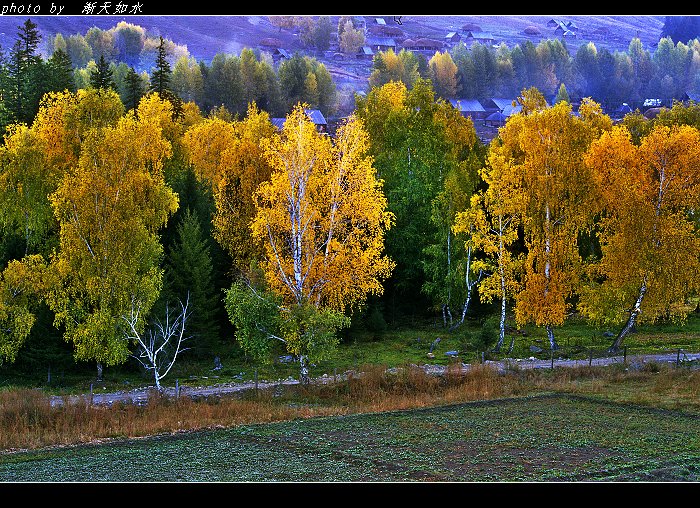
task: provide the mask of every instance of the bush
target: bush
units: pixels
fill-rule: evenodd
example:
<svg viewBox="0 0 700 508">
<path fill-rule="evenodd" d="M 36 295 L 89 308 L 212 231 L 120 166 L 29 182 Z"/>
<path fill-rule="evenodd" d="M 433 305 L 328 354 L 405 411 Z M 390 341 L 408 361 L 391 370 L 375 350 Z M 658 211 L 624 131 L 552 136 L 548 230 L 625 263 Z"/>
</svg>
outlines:
<svg viewBox="0 0 700 508">
<path fill-rule="evenodd" d="M 491 348 L 497 342 L 499 335 L 499 326 L 500 322 L 498 316 L 493 316 L 483 319 L 481 327 L 477 332 L 465 332 L 459 339 L 460 352 L 473 351 L 485 351 Z"/>
</svg>

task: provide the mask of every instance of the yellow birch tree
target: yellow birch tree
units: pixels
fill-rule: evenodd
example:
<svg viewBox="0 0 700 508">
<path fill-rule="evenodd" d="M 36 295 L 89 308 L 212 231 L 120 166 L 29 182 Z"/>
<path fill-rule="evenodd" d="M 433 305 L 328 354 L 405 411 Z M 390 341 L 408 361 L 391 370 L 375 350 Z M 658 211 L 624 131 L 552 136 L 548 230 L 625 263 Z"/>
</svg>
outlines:
<svg viewBox="0 0 700 508">
<path fill-rule="evenodd" d="M 65 175 L 56 192 L 51 195 L 51 203 L 60 227 L 60 246 L 51 264 L 57 283 L 48 291 L 47 302 L 55 314 L 55 325 L 65 327 L 65 340 L 74 343 L 76 360 L 97 360 L 100 377 L 102 364 L 114 365 L 125 361 L 129 353 L 129 345 L 125 337 L 126 318 L 134 312 L 145 319 L 159 293 L 162 276 L 160 265 L 162 249 L 157 233 L 178 206 L 177 196 L 165 184 L 162 172 L 163 161 L 172 151 L 157 120 L 139 110 L 136 114 L 131 110 L 113 126 L 106 126 L 86 132 L 82 141 L 78 164 Z"/>
<path fill-rule="evenodd" d="M 261 265 L 267 285 L 280 303 L 281 331 L 257 335 L 260 340 L 278 339 L 285 343 L 287 350 L 299 359 L 302 382 L 308 382 L 308 360 L 320 360 L 337 345 L 336 330 L 348 323 L 342 312 L 361 304 L 369 294 L 382 294 L 382 282 L 390 273 L 393 264 L 383 253 L 384 233 L 391 226 L 392 215 L 386 211 L 386 201 L 367 150 L 368 136 L 359 120 L 352 116 L 338 131 L 335 142 L 318 132 L 304 111 L 304 105 L 298 105 L 288 116 L 281 133 L 264 142 L 265 152 L 272 169 L 271 180 L 261 184 L 255 195 L 256 214 L 251 225 L 253 238 L 263 243 L 265 255 Z M 239 319 L 237 335 L 244 346 L 252 340 Z M 237 317 L 235 306 L 228 305 L 230 316 Z M 229 292 L 229 301 L 234 300 L 237 292 Z"/>
<path fill-rule="evenodd" d="M 590 229 L 598 206 L 598 202 L 590 170 L 584 163 L 583 156 L 591 142 L 611 127 L 611 120 L 601 112 L 600 106 L 589 100 L 584 101 L 579 110 L 579 116 L 573 116 L 570 103 L 562 102 L 548 108 L 543 97 L 536 89 L 525 90 L 520 100 L 523 107 L 522 113 L 514 115 L 500 131 L 499 141 L 491 144 L 490 151 L 496 153 L 511 166 L 511 170 L 503 172 L 500 177 L 516 179 L 510 186 L 521 188 L 524 195 L 521 217 L 527 254 L 524 268 L 523 287 L 516 297 L 515 313 L 517 324 L 533 323 L 546 329 L 551 349 L 558 349 L 554 334 L 554 327 L 563 324 L 570 309 L 570 299 L 578 286 L 582 265 L 578 242 L 579 233 Z"/>
<path fill-rule="evenodd" d="M 481 302 L 491 302 L 495 297 L 500 299 L 499 339 L 493 350 L 499 352 L 504 342 L 507 301 L 517 295 L 520 289 L 519 278 L 523 265 L 522 255 L 513 251 L 513 245 L 518 239 L 524 195 L 518 185 L 519 179 L 513 175 L 506 176 L 502 174 L 515 169 L 497 151 L 490 153 L 486 166 L 479 172 L 487 186 L 485 190 L 473 195 L 468 209 L 457 214 L 454 227 L 455 233 L 464 233 L 468 235 L 467 248 L 481 252 L 487 257 L 475 259 L 470 268 L 474 273 L 485 274 L 479 278 L 478 288 Z M 511 341 L 510 351 L 514 347 Z"/>
<path fill-rule="evenodd" d="M 667 126 L 658 124 L 636 144 L 626 126 L 617 126 L 592 144 L 585 158 L 595 175 L 595 181 L 603 198 L 604 213 L 600 226 L 601 260 L 591 269 L 591 283 L 582 294 L 579 306 L 583 314 L 598 323 L 611 324 L 624 323 L 610 347 L 611 351 L 619 351 L 626 336 L 632 333 L 636 324 L 668 317 L 682 321 L 690 310 L 685 301 L 700 289 L 700 239 L 697 234 L 694 215 L 700 202 L 700 132 L 692 126 Z"/>
</svg>

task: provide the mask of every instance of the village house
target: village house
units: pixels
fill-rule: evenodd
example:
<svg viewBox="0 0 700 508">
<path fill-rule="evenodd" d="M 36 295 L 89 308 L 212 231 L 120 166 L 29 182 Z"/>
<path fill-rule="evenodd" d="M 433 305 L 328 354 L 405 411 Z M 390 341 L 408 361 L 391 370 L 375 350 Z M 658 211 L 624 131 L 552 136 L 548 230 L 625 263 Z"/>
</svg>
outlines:
<svg viewBox="0 0 700 508">
<path fill-rule="evenodd" d="M 461 37 L 459 33 L 455 32 L 449 32 L 445 37 L 445 43 L 451 45 L 453 45 L 457 43 L 461 40 Z"/>
<path fill-rule="evenodd" d="M 506 118 L 521 111 L 522 107 L 515 99 L 501 98 L 490 98 L 483 101 L 483 105 L 487 115 L 495 113 L 500 113 L 506 117 Z"/>
<path fill-rule="evenodd" d="M 464 45 L 470 46 L 474 44 L 478 43 L 482 45 L 490 46 L 494 45 L 496 41 L 495 37 L 491 34 L 487 32 L 471 31 L 466 31 L 462 40 L 466 44 Z"/>
<path fill-rule="evenodd" d="M 356 53 L 356 58 L 361 59 L 363 59 L 372 60 L 374 56 L 374 52 L 371 47 L 367 46 L 362 46 L 364 47 L 359 48 L 357 55 Z"/>
<path fill-rule="evenodd" d="M 328 133 L 328 124 L 324 116 L 320 110 L 316 109 L 304 109 L 305 113 L 314 124 L 319 132 L 324 133 Z M 270 119 L 272 124 L 279 130 L 282 130 L 286 120 L 286 118 L 274 117 Z"/>
<path fill-rule="evenodd" d="M 482 119 L 486 118 L 486 111 L 482 104 L 477 99 L 450 99 L 449 103 L 463 115 L 461 116 L 473 118 L 471 120 Z"/>
<path fill-rule="evenodd" d="M 393 38 L 385 37 L 369 37 L 366 41 L 366 46 L 372 49 L 373 52 L 387 51 L 390 49 L 396 52 L 397 44 Z"/>
<path fill-rule="evenodd" d="M 432 55 L 437 51 L 442 51 L 445 47 L 445 43 L 442 41 L 426 38 L 419 38 L 417 39 L 405 39 L 402 43 L 403 48 L 410 51 L 424 53 Z"/>
<path fill-rule="evenodd" d="M 283 42 L 276 38 L 265 38 L 260 40 L 259 45 L 262 51 L 269 52 L 272 56 L 274 62 L 276 63 L 283 59 L 287 59 L 292 58 L 288 51 L 282 48 Z"/>
</svg>

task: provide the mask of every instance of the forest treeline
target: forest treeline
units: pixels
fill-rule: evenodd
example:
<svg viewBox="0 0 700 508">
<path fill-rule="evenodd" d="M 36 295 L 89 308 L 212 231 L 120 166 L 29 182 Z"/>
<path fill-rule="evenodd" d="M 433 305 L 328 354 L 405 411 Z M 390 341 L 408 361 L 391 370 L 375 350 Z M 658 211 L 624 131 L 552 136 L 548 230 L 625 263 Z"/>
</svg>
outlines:
<svg viewBox="0 0 700 508">
<path fill-rule="evenodd" d="M 223 105 L 207 110 L 175 91 L 166 46 L 161 38 L 146 90 L 137 100 L 126 102 L 110 84 L 110 67 L 103 62 L 91 71 L 88 87 L 44 92 L 32 120 L 9 122 L 0 151 L 0 360 L 45 363 L 69 346 L 75 360 L 115 366 L 138 354 L 158 374 L 157 355 L 172 336 L 191 335 L 192 355 L 212 355 L 223 341 L 236 340 L 249 356 L 265 362 L 283 351 L 298 358 L 302 380 L 308 375 L 308 365 L 333 351 L 349 327 L 380 329 L 407 316 L 441 316 L 443 326 L 458 329 L 480 304 L 500 318 L 498 349 L 504 347 L 506 323 L 546 328 L 552 350 L 558 347 L 555 330 L 574 315 L 619 330 L 610 348 L 619 348 L 637 323 L 684 318 L 696 308 L 700 279 L 700 240 L 697 212 L 700 196 L 700 105 L 678 102 L 652 120 L 635 111 L 616 124 L 593 98 L 584 98 L 576 109 L 565 99 L 551 106 L 536 86 L 518 93 L 520 108 L 488 146 L 479 141 L 473 124 L 436 93 L 434 81 L 418 77 L 410 86 L 397 79 L 373 86 L 331 136 L 317 130 L 306 112 L 310 105 L 299 99 L 280 130 L 271 123 L 271 114 L 251 99 L 244 115 L 235 115 Z M 26 70 L 35 57 L 24 52 Z M 29 21 L 20 33 L 33 32 Z"/>
<path fill-rule="evenodd" d="M 344 116 L 354 109 L 354 98 L 338 90 L 327 67 L 315 58 L 297 53 L 276 63 L 269 52 L 246 47 L 237 55 L 218 53 L 208 62 L 198 61 L 182 46 L 166 38 L 152 36 L 142 27 L 123 21 L 109 29 L 91 28 L 84 34 L 57 34 L 43 41 L 34 23 L 28 20 L 19 28 L 13 47 L 2 49 L 0 61 L 0 88 L 3 98 L 0 114 L 0 128 L 14 121 L 30 122 L 38 110 L 39 101 L 45 92 L 86 88 L 98 66 L 110 74 L 110 85 L 118 92 L 123 103 L 133 107 L 146 91 L 160 44 L 164 46 L 172 69 L 171 88 L 183 100 L 195 102 L 203 112 L 223 106 L 234 115 L 244 116 L 249 103 L 254 102 L 274 117 L 284 117 L 297 102 L 304 102 L 330 116 Z M 699 90 L 700 46 L 685 18 L 668 17 L 658 44 L 651 52 L 637 37 L 631 40 L 626 51 L 612 51 L 589 42 L 571 54 L 564 39 L 548 39 L 535 43 L 527 41 L 510 46 L 503 43 L 497 46 L 476 43 L 468 47 L 463 43 L 431 55 L 405 50 L 377 52 L 373 59 L 369 87 L 400 80 L 410 89 L 418 79 L 431 79 L 437 95 L 445 99 L 464 98 L 517 97 L 521 90 L 535 86 L 551 104 L 563 85 L 571 101 L 590 96 L 607 111 L 617 108 L 624 102 L 636 110 L 647 99 L 658 99 L 668 106 Z M 360 29 L 353 30 L 351 17 L 340 17 L 335 33 L 328 18 L 286 17 L 300 33 L 300 38 L 311 51 L 328 49 L 331 35 L 337 34 L 340 49 L 353 59 L 366 37 Z"/>
</svg>

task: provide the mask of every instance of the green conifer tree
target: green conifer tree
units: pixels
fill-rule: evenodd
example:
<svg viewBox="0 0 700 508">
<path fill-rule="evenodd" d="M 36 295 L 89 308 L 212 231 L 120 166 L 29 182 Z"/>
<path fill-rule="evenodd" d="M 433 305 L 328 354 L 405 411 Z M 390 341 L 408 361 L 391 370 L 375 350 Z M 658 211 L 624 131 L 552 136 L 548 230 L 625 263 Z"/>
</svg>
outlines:
<svg viewBox="0 0 700 508">
<path fill-rule="evenodd" d="M 167 254 L 165 279 L 164 296 L 171 304 L 179 300 L 183 302 L 189 299 L 190 319 L 188 323 L 188 334 L 194 337 L 190 347 L 195 348 L 195 354 L 211 354 L 216 345 L 215 343 L 218 338 L 219 327 L 216 321 L 216 310 L 219 305 L 213 277 L 214 272 L 210 247 L 202 230 L 197 212 L 187 208 L 184 213 L 176 229 L 176 237 Z"/>
</svg>

